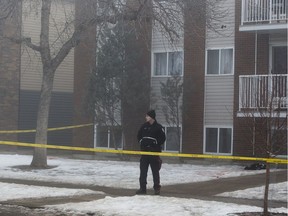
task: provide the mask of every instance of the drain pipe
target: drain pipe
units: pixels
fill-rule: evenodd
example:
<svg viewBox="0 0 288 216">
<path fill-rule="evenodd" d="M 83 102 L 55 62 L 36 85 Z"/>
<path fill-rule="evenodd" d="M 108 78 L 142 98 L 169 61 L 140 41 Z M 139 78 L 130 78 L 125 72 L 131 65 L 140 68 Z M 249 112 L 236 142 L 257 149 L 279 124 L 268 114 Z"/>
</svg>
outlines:
<svg viewBox="0 0 288 216">
<path fill-rule="evenodd" d="M 258 74 L 257 73 L 257 64 L 258 50 L 258 33 L 256 30 L 255 37 L 255 49 L 254 64 L 254 75 Z"/>
<path fill-rule="evenodd" d="M 255 47 L 254 54 L 255 52 L 254 57 L 254 75 L 257 75 L 257 65 L 258 49 L 258 33 L 256 30 L 255 37 Z M 253 128 L 253 148 L 252 146 L 253 150 L 253 156 L 255 156 L 255 144 L 256 138 L 255 140 L 256 126 L 256 120 L 255 115 L 254 113 L 253 119 L 254 123 Z"/>
</svg>

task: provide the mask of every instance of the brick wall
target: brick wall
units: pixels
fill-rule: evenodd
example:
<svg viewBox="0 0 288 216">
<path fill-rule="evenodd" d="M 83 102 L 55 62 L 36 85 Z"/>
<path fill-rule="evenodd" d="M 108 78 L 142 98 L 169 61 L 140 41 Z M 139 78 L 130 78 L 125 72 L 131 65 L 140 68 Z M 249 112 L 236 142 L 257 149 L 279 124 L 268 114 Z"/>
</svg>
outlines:
<svg viewBox="0 0 288 216">
<path fill-rule="evenodd" d="M 251 144 L 251 140 L 253 139 L 252 135 L 248 136 L 249 130 L 246 124 L 247 124 L 248 119 L 240 118 L 236 116 L 238 110 L 239 104 L 239 75 L 248 75 L 254 73 L 255 43 L 255 38 L 254 34 L 245 32 L 239 32 L 239 28 L 241 17 L 241 2 L 236 0 L 235 7 L 235 67 L 235 73 L 234 78 L 235 76 L 234 89 L 234 116 L 233 151 L 233 155 L 252 155 L 253 149 Z"/>
<path fill-rule="evenodd" d="M 255 49 L 257 49 L 257 69 L 256 74 L 267 74 L 269 65 L 269 36 L 265 34 L 258 34 L 256 39 L 256 34 L 252 32 L 240 32 L 239 28 L 241 17 L 241 1 L 236 1 L 235 6 L 236 6 L 235 11 L 236 12 L 235 17 L 235 59 L 234 100 L 234 120 L 233 143 L 234 144 L 233 151 L 233 155 L 249 156 L 253 156 L 256 150 L 252 143 L 256 137 L 253 138 L 253 118 L 241 118 L 236 116 L 239 106 L 239 75 L 251 75 L 255 74 Z M 257 40 L 257 46 L 255 45 Z"/>
<path fill-rule="evenodd" d="M 188 5 L 185 14 L 185 22 L 184 45 L 184 78 L 183 101 L 183 153 L 203 153 L 203 129 L 204 107 L 204 89 L 205 67 L 205 17 L 199 15 L 198 11 L 200 11 L 196 4 L 190 7 Z"/>
<path fill-rule="evenodd" d="M 258 34 L 257 41 L 257 74 L 269 74 L 269 35 L 267 34 Z"/>
<path fill-rule="evenodd" d="M 20 46 L 12 42 L 7 39 L 1 39 L 0 42 L 0 130 L 13 130 L 18 129 L 18 114 L 20 78 Z M 0 36 L 13 37 L 18 36 L 19 38 L 20 30 L 19 25 L 21 21 L 18 15 L 14 13 L 12 17 L 4 21 L 0 22 Z M 0 140 L 17 141 L 17 135 L 6 135 L 0 134 Z"/>
<path fill-rule="evenodd" d="M 135 36 L 132 38 L 130 43 L 126 45 L 126 51 L 131 54 L 136 54 L 133 60 L 137 61 L 136 62 L 137 68 L 132 69 L 131 71 L 127 71 L 129 75 L 128 75 L 125 86 L 126 86 L 125 91 L 127 91 L 125 98 L 122 102 L 123 108 L 123 125 L 125 141 L 124 149 L 131 150 L 135 150 L 139 149 L 139 145 L 137 141 L 137 133 L 140 127 L 145 121 L 145 115 L 149 108 L 150 100 L 151 61 L 151 53 L 150 49 L 151 45 L 151 38 L 152 24 L 150 19 L 142 19 L 135 21 L 127 22 L 127 27 L 131 30 L 135 31 Z M 138 10 L 140 4 L 141 4 L 145 1 L 137 1 L 131 0 L 126 2 L 129 4 L 129 8 Z M 145 15 L 149 16 L 149 7 L 145 7 L 141 15 L 147 14 Z"/>
<path fill-rule="evenodd" d="M 81 38 L 81 42 L 75 47 L 74 58 L 74 116 L 73 121 L 75 125 L 93 122 L 93 117 L 88 114 L 85 105 L 88 92 L 88 89 L 90 74 L 95 64 L 95 59 L 96 31 L 96 27 L 91 27 L 83 34 Z M 73 129 L 73 146 L 93 147 L 93 135 L 94 127 L 84 127 L 84 128 Z M 89 1 L 85 1 L 77 0 L 75 3 L 76 16 L 76 20 L 80 22 L 90 14 L 87 8 L 94 8 L 90 5 L 89 7 Z M 85 12 L 87 14 L 82 14 Z"/>
</svg>

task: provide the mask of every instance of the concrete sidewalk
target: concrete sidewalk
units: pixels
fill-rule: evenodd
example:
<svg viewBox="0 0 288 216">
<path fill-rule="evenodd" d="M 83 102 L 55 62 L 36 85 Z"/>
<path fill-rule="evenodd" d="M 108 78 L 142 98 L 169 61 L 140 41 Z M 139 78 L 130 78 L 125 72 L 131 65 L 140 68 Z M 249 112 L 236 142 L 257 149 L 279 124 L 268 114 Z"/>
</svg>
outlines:
<svg viewBox="0 0 288 216">
<path fill-rule="evenodd" d="M 215 196 L 219 194 L 226 192 L 230 192 L 238 190 L 243 190 L 249 188 L 257 187 L 265 185 L 265 173 L 261 174 L 227 178 L 223 178 L 209 181 L 192 183 L 189 184 L 171 185 L 163 187 L 162 195 L 179 197 L 188 198 L 192 198 L 204 200 L 225 202 L 228 203 L 232 203 L 262 207 L 263 207 L 263 200 L 256 200 L 225 197 Z M 271 172 L 270 177 L 270 183 L 278 183 L 287 181 L 287 170 L 282 170 L 280 171 Z M 287 207 L 287 202 L 275 201 L 269 201 L 269 206 L 274 208 L 283 207 Z"/>
<path fill-rule="evenodd" d="M 223 192 L 227 192 L 241 190 L 248 188 L 256 187 L 265 185 L 265 172 L 264 174 L 260 174 L 245 176 L 226 178 L 202 182 L 162 186 L 161 192 L 161 196 L 187 198 L 191 198 L 203 200 L 215 201 L 263 207 L 263 200 L 256 200 L 214 196 Z M 109 196 L 115 197 L 120 196 L 131 196 L 135 195 L 136 188 L 134 189 L 128 189 L 116 188 L 97 186 L 81 185 L 66 183 L 59 183 L 39 181 L 0 178 L 0 182 L 21 184 L 52 187 L 67 188 L 88 189 L 96 191 L 101 191 L 106 193 L 106 195 L 90 195 L 67 197 L 38 198 L 36 199 L 33 198 L 17 200 L 11 200 L 0 203 L 4 205 L 14 205 L 32 208 L 40 208 L 46 205 L 62 204 L 64 203 L 90 201 L 100 199 Z M 278 183 L 287 181 L 287 170 L 271 171 L 270 183 Z M 287 208 L 287 202 L 275 201 L 269 201 L 269 206 L 275 208 L 283 207 Z M 148 195 L 153 193 L 153 191 L 148 191 Z"/>
</svg>

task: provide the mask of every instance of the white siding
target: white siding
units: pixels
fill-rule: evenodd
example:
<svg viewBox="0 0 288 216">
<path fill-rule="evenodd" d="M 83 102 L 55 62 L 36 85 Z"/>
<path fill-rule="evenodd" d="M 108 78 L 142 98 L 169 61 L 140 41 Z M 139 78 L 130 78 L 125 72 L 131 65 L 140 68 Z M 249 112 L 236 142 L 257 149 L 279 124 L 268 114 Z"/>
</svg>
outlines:
<svg viewBox="0 0 288 216">
<path fill-rule="evenodd" d="M 219 76 L 205 76 L 205 82 L 204 117 L 205 115 L 204 124 L 207 125 L 233 125 L 233 109 L 234 87 L 234 75 L 221 75 Z M 227 15 L 220 21 L 222 22 L 217 22 L 216 30 L 222 34 L 209 30 L 207 30 L 206 45 L 206 49 L 221 48 L 234 48 L 235 38 L 234 40 L 235 34 L 234 35 L 235 27 L 235 0 L 225 0 L 222 7 L 225 11 L 227 8 Z M 223 25 L 223 28 L 220 27 Z"/>
<path fill-rule="evenodd" d="M 163 111 L 162 112 L 162 107 L 166 105 L 164 101 L 162 100 L 161 91 L 161 82 L 164 83 L 166 82 L 168 78 L 166 77 L 154 77 L 151 82 L 151 108 L 152 108 L 156 110 L 156 117 L 157 121 L 163 125 L 168 125 L 168 123 L 166 121 Z M 182 105 L 182 94 L 180 101 L 181 107 Z M 182 121 L 182 119 L 179 120 Z"/>
<path fill-rule="evenodd" d="M 153 77 L 151 81 L 151 107 L 156 110 L 156 118 L 161 124 L 166 125 L 166 122 L 165 117 L 162 110 L 163 105 L 165 105 L 165 104 L 162 99 L 161 92 L 161 82 L 164 83 L 166 82 L 167 78 L 161 78 Z"/>
<path fill-rule="evenodd" d="M 65 1 L 53 1 L 51 12 L 50 25 L 50 35 L 51 55 L 53 56 L 71 32 L 67 29 L 63 32 L 64 25 L 67 20 L 68 24 L 70 19 L 74 12 L 74 5 L 65 3 Z M 21 83 L 20 85 L 22 90 L 40 90 L 42 81 L 42 65 L 39 53 L 34 51 L 28 47 L 22 46 L 21 67 Z M 31 1 L 25 1 L 23 4 L 23 18 L 22 36 L 31 38 L 32 42 L 37 45 L 39 44 L 40 30 L 41 27 L 40 18 L 41 11 L 39 6 L 35 7 Z M 74 50 L 71 51 L 58 68 L 55 75 L 53 91 L 64 92 L 73 92 L 74 66 Z"/>
<path fill-rule="evenodd" d="M 182 23 L 178 25 L 179 30 L 176 32 L 178 33 L 180 37 L 178 38 L 174 38 L 174 40 L 172 44 L 168 34 L 163 33 L 158 29 L 161 29 L 157 27 L 157 22 L 153 27 L 152 35 L 151 60 L 152 63 L 151 68 L 151 75 L 153 71 L 153 53 L 156 52 L 164 52 L 183 51 L 184 37 L 184 31 L 179 29 L 182 27 L 183 21 L 181 15 L 178 14 L 180 19 L 179 23 Z M 151 82 L 151 107 L 155 109 L 156 109 L 157 121 L 158 121 L 163 125 L 167 126 L 168 125 L 165 119 L 165 117 L 163 113 L 162 108 L 165 104 L 163 100 L 162 101 L 161 90 L 161 82 L 164 83 L 167 81 L 168 77 L 156 77 L 152 75 Z M 182 96 L 181 98 L 181 107 L 182 105 Z"/>
<path fill-rule="evenodd" d="M 233 108 L 234 86 L 234 76 L 207 76 L 205 79 L 205 121 L 205 125 L 233 125 Z"/>
<path fill-rule="evenodd" d="M 173 35 L 172 33 L 172 36 L 167 33 L 166 29 L 162 29 L 164 28 L 156 21 L 154 23 L 152 31 L 152 50 L 156 50 L 169 51 L 183 49 L 184 38 L 183 23 L 183 16 L 180 8 L 176 5 L 169 3 L 168 4 L 162 3 L 166 9 L 167 11 L 168 9 L 171 14 L 167 16 L 170 17 L 166 19 L 171 19 L 166 24 L 168 28 L 172 29 L 173 31 L 177 32 L 178 36 L 178 38 Z M 163 13 L 160 8 L 154 8 L 155 12 L 161 17 L 162 12 L 165 17 L 167 13 Z M 171 42 L 173 39 L 173 43 Z"/>
<path fill-rule="evenodd" d="M 158 50 L 165 51 L 171 51 L 176 50 L 183 49 L 183 45 L 184 41 L 182 33 L 180 33 L 181 35 L 181 37 L 176 39 L 175 40 L 173 44 L 169 41 L 169 36 L 166 35 L 160 32 L 154 27 L 153 29 L 152 36 L 152 50 L 155 51 L 160 51 Z"/>
<path fill-rule="evenodd" d="M 216 23 L 218 24 L 214 23 L 212 24 L 215 28 L 216 31 L 208 30 L 206 32 L 206 48 L 214 48 L 221 47 L 234 46 L 235 25 L 235 0 L 227 0 L 222 3 L 224 5 L 220 7 L 220 8 L 224 10 L 225 13 L 228 13 L 221 20 Z"/>
<path fill-rule="evenodd" d="M 287 36 L 286 36 L 282 34 L 270 34 L 269 43 L 275 45 L 279 45 L 277 44 L 283 45 L 287 45 Z"/>
</svg>

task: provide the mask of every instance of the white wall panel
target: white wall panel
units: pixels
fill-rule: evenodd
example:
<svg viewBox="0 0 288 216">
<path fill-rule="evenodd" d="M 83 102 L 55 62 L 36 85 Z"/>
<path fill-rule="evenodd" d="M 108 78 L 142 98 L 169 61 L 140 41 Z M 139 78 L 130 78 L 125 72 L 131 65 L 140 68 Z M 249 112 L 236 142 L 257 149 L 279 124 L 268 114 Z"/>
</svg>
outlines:
<svg viewBox="0 0 288 216">
<path fill-rule="evenodd" d="M 233 114 L 234 82 L 234 78 L 233 74 L 228 76 L 207 76 L 205 79 L 205 125 L 228 125 L 233 123 Z"/>
<path fill-rule="evenodd" d="M 215 31 L 208 29 L 207 28 L 206 35 L 206 48 L 214 48 L 221 47 L 234 46 L 235 26 L 235 0 L 227 0 L 222 2 L 222 6 L 220 7 L 223 12 L 224 16 L 219 21 L 212 23 L 212 25 L 215 29 Z"/>
<path fill-rule="evenodd" d="M 53 2 L 51 10 L 50 29 L 50 41 L 52 58 L 56 54 L 59 49 L 66 40 L 71 32 L 72 23 L 65 31 L 63 29 L 67 20 L 71 20 L 71 16 L 74 15 L 74 4 L 68 4 L 68 1 L 51 1 Z M 22 46 L 21 67 L 21 90 L 33 90 L 37 91 L 40 90 L 42 81 L 42 65 L 39 53 L 34 51 L 26 46 Z M 39 45 L 40 37 L 40 30 L 41 26 L 40 19 L 41 11 L 39 5 L 30 3 L 34 1 L 24 1 L 23 6 L 23 13 L 22 20 L 23 18 L 22 37 L 29 37 L 34 44 Z M 58 68 L 55 73 L 54 86 L 53 91 L 64 92 L 73 92 L 74 66 L 74 50 L 71 51 Z"/>
</svg>

